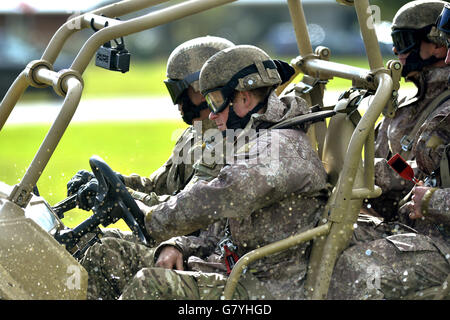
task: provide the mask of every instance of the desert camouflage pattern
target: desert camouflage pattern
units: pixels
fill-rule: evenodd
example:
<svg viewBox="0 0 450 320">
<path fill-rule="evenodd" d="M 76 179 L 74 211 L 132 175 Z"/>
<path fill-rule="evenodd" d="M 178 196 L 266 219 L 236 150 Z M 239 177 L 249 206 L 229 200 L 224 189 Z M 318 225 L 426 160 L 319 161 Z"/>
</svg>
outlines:
<svg viewBox="0 0 450 320">
<path fill-rule="evenodd" d="M 430 200 L 427 217 L 414 220 L 409 219 L 408 205 L 402 206 L 391 223 L 382 219 L 371 227 L 367 222 L 359 219 L 349 248 L 344 251 L 336 263 L 328 295 L 329 299 L 407 299 L 434 298 L 429 292 L 442 285 L 450 271 L 449 215 L 450 201 L 450 189 L 437 189 Z M 425 72 L 423 80 L 428 81 L 427 89 L 419 98 L 399 109 L 394 119 L 385 119 L 378 134 L 377 147 L 378 156 L 386 157 L 389 151 L 394 154 L 400 151 L 400 138 L 411 130 L 420 114 L 435 97 L 448 88 L 447 81 L 450 67 L 431 69 Z M 411 156 L 412 161 L 408 161 L 414 169 L 417 178 L 422 179 L 438 168 L 444 145 L 449 144 L 450 132 L 448 116 L 450 109 L 450 101 L 446 101 L 438 107 L 420 128 L 414 140 Z M 399 195 L 405 195 L 414 185 L 402 179 L 388 166 L 385 158 L 377 161 L 375 166 L 376 182 L 383 190 L 381 205 L 388 209 L 390 204 L 386 202 L 387 195 L 403 190 Z M 377 208 L 384 218 L 394 218 Z M 392 198 L 392 202 L 395 206 L 400 198 Z M 391 211 L 396 212 L 397 208 L 393 207 Z M 372 223 L 377 218 L 370 218 Z M 373 205 L 377 201 L 369 201 Z"/>
<path fill-rule="evenodd" d="M 246 67 L 255 64 L 259 72 L 250 74 L 240 79 L 235 89 L 239 91 L 247 91 L 262 87 L 270 87 L 281 83 L 281 77 L 276 69 L 266 69 L 261 62 L 271 60 L 269 56 L 262 49 L 249 45 L 237 45 L 223 50 L 211 57 L 203 66 L 200 75 L 200 89 L 202 93 L 210 89 L 214 89 L 226 85 L 231 78 L 237 73 Z"/>
<path fill-rule="evenodd" d="M 427 289 L 441 286 L 450 272 L 449 251 L 442 251 L 431 238 L 421 234 L 413 233 L 402 233 L 389 236 L 369 242 L 365 242 L 351 246 L 343 252 L 336 262 L 328 293 L 328 299 L 351 300 L 396 299 L 410 299 L 431 298 L 423 296 Z"/>
<path fill-rule="evenodd" d="M 450 144 L 450 98 L 433 118 L 433 121 L 428 122 L 427 124 L 420 128 L 419 137 L 413 152 L 415 156 L 417 164 L 421 171 L 428 175 L 429 175 L 438 168 L 439 168 L 441 159 L 446 145 Z M 440 175 L 437 175 L 436 185 L 441 186 Z"/>
<path fill-rule="evenodd" d="M 130 284 L 125 290 L 119 299 L 124 300 L 142 300 L 140 299 L 152 300 L 224 300 L 223 292 L 226 284 L 227 277 L 221 274 L 215 273 L 188 271 L 177 271 L 161 268 L 144 268 L 138 272 Z M 237 284 L 232 299 L 243 300 L 251 300 L 272 299 L 270 294 L 251 274 L 245 273 Z"/>
<path fill-rule="evenodd" d="M 89 248 L 81 263 L 89 273 L 88 294 L 88 299 L 117 299 L 136 273 L 144 267 L 153 267 L 163 246 L 172 245 L 182 252 L 187 270 L 209 272 L 226 274 L 226 268 L 217 246 L 220 239 L 224 236 L 226 220 L 224 219 L 216 222 L 204 229 L 196 231 L 195 235 L 175 237 L 151 247 L 144 246 L 131 232 L 123 231 L 113 228 L 103 229 L 102 241 Z M 199 180 L 209 181 L 215 177 L 222 166 L 216 164 L 205 166 L 199 160 L 194 166 L 197 173 L 190 183 Z M 154 192 L 147 193 L 136 191 L 128 187 L 128 191 L 132 194 L 133 198 L 140 201 L 149 206 L 161 203 L 167 200 L 168 195 L 158 195 Z M 201 145 L 196 144 L 191 148 L 204 148 L 205 144 Z M 149 179 L 139 178 L 144 183 Z M 205 143 L 214 143 L 209 140 Z M 116 239 L 105 239 L 108 237 Z M 117 281 L 113 279 L 123 279 Z M 142 258 L 146 260 L 139 261 Z"/>
<path fill-rule="evenodd" d="M 393 155 L 402 151 L 400 140 L 411 132 L 421 114 L 434 99 L 448 88 L 448 76 L 450 72 L 450 66 L 439 68 L 427 68 L 418 75 L 419 89 L 417 96 L 407 101 L 399 107 L 394 118 L 384 118 L 376 133 L 375 154 L 376 158 L 388 159 Z M 448 127 L 442 124 L 443 118 L 450 110 L 450 100 L 447 100 L 436 108 L 419 130 L 414 138 L 410 155 L 411 165 L 415 168 L 416 178 L 423 179 L 437 167 L 435 163 L 439 162 L 441 149 L 440 142 L 448 138 Z M 389 168 L 386 161 L 381 161 L 375 168 L 375 183 L 383 189 L 383 196 L 370 200 L 371 207 L 388 220 L 397 219 L 398 202 L 405 197 L 411 189 L 413 185 L 407 181 L 400 178 L 397 173 Z M 415 162 L 419 161 L 420 166 Z"/>
<path fill-rule="evenodd" d="M 233 241 L 237 246 L 237 252 L 240 256 L 254 249 L 312 228 L 316 225 L 326 200 L 326 173 L 316 153 L 311 147 L 306 135 L 302 130 L 285 129 L 262 131 L 252 137 L 236 154 L 238 160 L 223 167 L 216 178 L 208 182 L 200 181 L 163 203 L 151 208 L 146 217 L 147 230 L 159 241 L 163 241 L 177 234 L 187 234 L 224 218 L 228 218 Z M 306 259 L 308 244 L 303 244 L 284 252 L 263 259 L 249 266 L 247 273 L 251 273 L 271 294 L 276 299 L 299 299 L 303 297 L 301 288 L 305 279 L 307 263 Z M 307 105 L 303 99 L 292 96 L 286 96 L 280 99 L 272 91 L 265 113 L 253 115 L 247 127 L 243 131 L 283 120 L 307 112 Z M 269 157 L 264 157 L 255 163 L 250 164 L 244 157 L 239 157 L 240 153 L 245 153 L 248 159 L 255 159 L 259 152 L 264 152 L 270 145 L 274 136 L 279 146 L 279 158 L 275 161 Z M 152 292 L 156 288 L 147 287 L 146 292 Z M 145 295 L 139 298 L 152 298 Z M 149 284 L 158 282 L 151 280 Z"/>
<path fill-rule="evenodd" d="M 182 189 L 187 183 L 193 173 L 192 163 L 188 164 L 182 163 L 179 165 L 173 165 L 173 157 L 178 156 L 176 151 L 185 150 L 184 146 L 186 145 L 191 146 L 195 136 L 195 131 L 193 126 L 189 126 L 178 139 L 173 150 L 172 154 L 165 163 L 148 177 L 142 177 L 136 174 L 132 174 L 129 176 L 124 176 L 125 185 L 130 188 L 136 191 L 147 194 L 152 194 L 152 200 L 155 201 L 157 195 L 170 195 Z"/>
<path fill-rule="evenodd" d="M 417 166 L 428 175 L 435 171 L 439 173 L 435 175 L 435 187 L 441 188 L 434 192 L 428 203 L 427 213 L 425 218 L 407 222 L 414 228 L 421 233 L 429 236 L 435 239 L 438 238 L 450 245 L 450 193 L 448 188 L 441 189 L 442 184 L 439 172 L 440 162 L 442 157 L 444 146 L 450 144 L 450 103 L 447 103 L 447 107 L 441 109 L 441 112 L 435 116 L 436 121 L 431 122 L 425 126 L 422 131 L 415 150 Z M 401 217 L 406 217 L 408 213 L 401 210 L 407 208 L 406 204 L 405 207 L 400 209 Z"/>
<path fill-rule="evenodd" d="M 154 254 L 155 250 L 137 242 L 128 241 L 117 237 L 106 237 L 101 240 L 101 243 L 97 243 L 88 249 L 80 262 L 89 274 L 88 285 L 87 299 L 97 300 L 98 299 L 106 300 L 117 299 L 121 294 L 124 289 L 130 282 L 138 271 L 146 267 L 154 266 Z"/>
<path fill-rule="evenodd" d="M 234 44 L 226 39 L 212 36 L 207 36 L 203 37 L 195 38 L 185 42 L 174 49 L 169 58 L 167 64 L 167 77 L 171 79 L 178 80 L 184 79 L 187 76 L 195 72 L 200 71 L 204 63 L 214 54 L 223 49 L 233 46 Z M 190 84 L 195 91 L 199 92 L 199 81 L 197 80 Z"/>
<path fill-rule="evenodd" d="M 450 188 L 443 189 L 439 189 L 434 192 L 429 202 L 427 210 L 427 219 L 431 219 L 438 223 L 444 227 L 449 228 L 450 224 Z"/>
</svg>

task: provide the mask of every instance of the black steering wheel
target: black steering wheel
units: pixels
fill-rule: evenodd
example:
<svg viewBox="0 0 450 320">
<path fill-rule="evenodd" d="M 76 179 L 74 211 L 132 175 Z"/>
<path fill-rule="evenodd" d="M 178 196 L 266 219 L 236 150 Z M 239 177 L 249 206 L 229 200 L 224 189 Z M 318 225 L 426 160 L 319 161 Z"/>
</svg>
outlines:
<svg viewBox="0 0 450 320">
<path fill-rule="evenodd" d="M 98 181 L 98 190 L 94 206 L 92 210 L 95 214 L 91 217 L 96 217 L 103 220 L 101 222 L 105 227 L 105 222 L 112 223 L 123 217 L 127 225 L 144 244 L 147 244 L 148 240 L 152 239 L 146 230 L 145 225 L 145 219 L 144 215 L 128 191 L 125 185 L 112 169 L 107 165 L 105 161 L 98 156 L 92 156 L 89 161 L 93 173 Z M 116 205 L 120 208 L 121 214 L 113 214 L 118 210 L 112 210 Z"/>
<path fill-rule="evenodd" d="M 93 173 L 98 181 L 98 191 L 92 209 L 94 214 L 72 229 L 68 228 L 60 231 L 55 235 L 55 239 L 62 244 L 64 244 L 69 252 L 71 253 L 83 236 L 98 229 L 99 225 L 107 226 L 118 221 L 121 217 L 143 244 L 148 245 L 154 241 L 145 229 L 145 219 L 144 215 L 126 188 L 124 184 L 118 177 L 114 171 L 98 156 L 92 156 L 89 161 Z M 63 207 L 68 207 L 64 210 L 75 207 L 76 195 L 68 198 L 68 203 L 64 202 Z M 76 252 L 78 254 L 83 251 Z"/>
</svg>

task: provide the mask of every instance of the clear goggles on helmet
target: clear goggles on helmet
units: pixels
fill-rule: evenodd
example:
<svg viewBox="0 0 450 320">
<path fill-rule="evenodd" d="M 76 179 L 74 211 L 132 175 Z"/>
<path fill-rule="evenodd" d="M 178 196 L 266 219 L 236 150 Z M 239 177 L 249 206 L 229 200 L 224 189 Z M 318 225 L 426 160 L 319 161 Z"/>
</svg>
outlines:
<svg viewBox="0 0 450 320">
<path fill-rule="evenodd" d="M 164 80 L 164 82 L 174 104 L 176 104 L 180 98 L 182 94 L 190 85 L 192 83 L 195 81 L 199 80 L 199 77 L 200 71 L 198 71 L 191 74 L 190 74 L 183 79 L 179 80 L 175 79 L 168 79 Z"/>
<path fill-rule="evenodd" d="M 211 112 L 215 114 L 222 112 L 231 102 L 234 96 L 235 89 L 238 84 L 240 79 L 250 74 L 259 72 L 255 64 L 252 64 L 242 69 L 238 72 L 222 87 L 215 88 L 204 91 L 203 94 Z M 277 69 L 277 67 L 273 60 L 267 60 L 262 62 L 264 68 L 269 69 Z"/>
<path fill-rule="evenodd" d="M 396 50 L 396 54 L 405 54 L 412 50 L 420 45 L 421 39 L 420 35 L 421 31 L 414 29 L 397 29 L 390 33 L 393 41 L 393 45 Z"/>
</svg>

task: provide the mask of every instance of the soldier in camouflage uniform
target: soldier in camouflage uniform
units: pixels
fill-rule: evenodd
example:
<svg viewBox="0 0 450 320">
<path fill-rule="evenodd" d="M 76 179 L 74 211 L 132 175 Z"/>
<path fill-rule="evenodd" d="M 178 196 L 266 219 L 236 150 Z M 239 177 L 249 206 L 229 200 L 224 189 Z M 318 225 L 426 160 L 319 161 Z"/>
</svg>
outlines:
<svg viewBox="0 0 450 320">
<path fill-rule="evenodd" d="M 147 231 L 156 239 L 162 241 L 176 234 L 186 234 L 224 218 L 228 219 L 232 241 L 237 248 L 235 252 L 240 256 L 254 249 L 309 229 L 315 226 L 326 202 L 326 173 L 320 160 L 310 144 L 305 131 L 299 128 L 285 129 L 266 129 L 279 122 L 307 112 L 309 108 L 304 100 L 293 95 L 278 98 L 273 89 L 282 82 L 275 63 L 264 51 L 252 46 L 236 46 L 221 51 L 209 59 L 202 69 L 200 77 L 200 86 L 212 112 L 210 116 L 223 133 L 235 133 L 231 141 L 235 141 L 233 157 L 229 159 L 216 178 L 209 182 L 199 181 L 172 197 L 168 201 L 149 208 L 145 211 Z M 276 255 L 267 257 L 251 265 L 238 283 L 234 297 L 238 299 L 303 299 L 302 285 L 305 279 L 307 264 L 306 259 L 308 244 L 304 243 Z M 219 273 L 183 271 L 160 268 L 144 268 L 138 272 L 122 294 L 121 299 L 221 299 L 227 277 Z"/>
<path fill-rule="evenodd" d="M 414 167 L 417 179 L 423 179 L 428 173 L 419 171 L 414 161 L 415 157 L 415 148 L 421 132 L 421 125 L 430 122 L 439 122 L 441 116 L 447 112 L 450 105 L 448 82 L 450 67 L 445 65 L 446 49 L 438 31 L 435 26 L 435 22 L 445 3 L 444 1 L 430 1 L 416 0 L 404 5 L 395 15 L 392 26 L 393 49 L 403 66 L 402 74 L 406 81 L 411 81 L 417 86 L 418 91 L 416 96 L 401 103 L 393 118 L 385 117 L 376 130 L 375 153 L 376 161 L 375 174 L 376 184 L 382 188 L 384 194 L 380 197 L 369 201 L 371 208 L 387 220 L 395 220 L 399 202 L 412 188 L 413 184 L 401 179 L 387 164 L 387 159 L 398 152 Z"/>
<path fill-rule="evenodd" d="M 413 199 L 399 209 L 400 222 L 377 223 L 374 229 L 359 221 L 350 248 L 346 249 L 336 263 L 328 295 L 329 299 L 401 299 L 434 298 L 438 288 L 443 284 L 450 271 L 450 185 L 438 174 L 432 176 L 437 187 L 426 187 L 422 181 L 413 190 Z M 423 129 L 415 148 L 417 165 L 424 172 L 440 172 L 445 164 L 448 173 L 448 161 L 442 161 L 445 151 L 443 142 L 447 144 L 446 155 L 447 159 L 450 154 L 448 146 L 450 142 L 450 118 L 449 113 L 438 122 L 432 122 Z M 374 223 L 373 217 L 370 222 Z"/>
<path fill-rule="evenodd" d="M 433 298 L 450 272 L 449 213 L 450 206 L 448 189 L 438 189 L 427 187 L 417 186 L 413 189 L 414 199 L 399 209 L 397 221 L 387 222 L 378 221 L 375 228 L 359 221 L 349 248 L 344 251 L 336 263 L 328 294 L 329 299 L 402 299 Z M 428 177 L 425 183 L 440 187 L 447 178 L 439 173 L 446 165 L 448 173 L 448 162 L 443 166 L 443 161 L 447 156 L 444 150 L 450 142 L 450 104 L 448 100 L 434 107 L 429 118 L 420 127 L 412 140 L 409 159 L 414 159 L 419 178 Z M 437 67 L 422 71 L 424 79 L 428 79 L 426 90 L 416 101 L 400 109 L 393 120 L 387 120 L 384 138 L 389 140 L 390 152 L 395 153 L 401 151 L 400 137 L 409 133 L 412 125 L 407 122 L 416 121 L 420 114 L 433 99 L 448 88 L 447 80 L 450 72 L 449 67 Z M 401 8 L 394 19 L 394 26 L 407 17 L 411 19 L 420 17 L 427 10 L 434 13 L 427 21 L 433 22 L 443 7 L 443 3 L 414 1 Z M 378 170 L 377 184 L 383 182 L 380 178 L 389 178 L 382 187 L 392 185 L 392 181 L 400 181 L 396 173 L 384 163 Z M 418 212 L 424 213 L 425 218 L 418 219 Z M 409 22 L 420 27 L 418 20 Z M 400 190 L 403 185 L 396 183 Z M 380 153 L 380 143 L 377 150 Z M 371 223 L 376 219 L 372 218 Z"/>
<path fill-rule="evenodd" d="M 166 200 L 170 195 L 175 194 L 184 188 L 193 175 L 195 148 L 201 148 L 201 141 L 203 134 L 206 130 L 215 126 L 214 122 L 208 119 L 209 112 L 204 99 L 199 90 L 198 78 L 201 67 L 208 58 L 222 49 L 233 46 L 231 42 L 222 38 L 208 36 L 190 40 L 180 45 L 173 51 L 168 60 L 166 85 L 174 103 L 178 104 L 184 121 L 189 124 L 196 123 L 187 128 L 177 142 L 172 155 L 166 163 L 148 178 L 133 174 L 129 176 L 119 175 L 133 197 L 146 205 L 153 205 Z M 102 242 L 96 244 L 87 251 L 81 262 L 89 273 L 88 299 L 113 299 L 118 297 L 125 286 L 140 268 L 155 266 L 154 256 L 156 248 L 150 248 L 138 243 L 136 238 L 129 232 L 113 229 L 103 229 Z M 225 221 L 219 221 L 214 224 L 189 236 L 171 239 L 160 247 L 172 245 L 182 250 L 180 243 L 187 242 L 193 246 L 202 247 L 214 247 L 224 232 Z M 90 200 L 95 196 L 97 180 L 88 171 L 80 171 L 68 184 L 68 194 L 78 192 L 78 205 L 88 210 L 92 205 Z M 216 271 L 225 269 L 223 264 L 218 262 L 213 250 L 209 250 L 208 261 L 202 259 L 208 257 L 200 250 L 184 251 L 188 257 L 194 253 L 199 256 L 192 256 L 187 262 L 191 271 L 201 265 Z M 197 175 L 195 179 L 209 179 L 208 173 L 200 170 L 203 174 Z M 184 261 L 178 262 L 172 267 L 179 267 Z M 162 266 L 170 267 L 166 261 Z M 187 151 L 187 155 L 182 153 Z"/>
</svg>

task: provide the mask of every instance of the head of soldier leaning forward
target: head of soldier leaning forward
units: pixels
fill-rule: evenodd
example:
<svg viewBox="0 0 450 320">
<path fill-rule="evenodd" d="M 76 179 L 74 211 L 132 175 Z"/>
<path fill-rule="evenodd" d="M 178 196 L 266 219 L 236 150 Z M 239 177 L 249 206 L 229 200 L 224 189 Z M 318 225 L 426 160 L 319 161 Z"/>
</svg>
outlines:
<svg viewBox="0 0 450 320">
<path fill-rule="evenodd" d="M 448 2 L 444 7 L 436 22 L 436 25 L 439 32 L 440 38 L 441 36 L 442 41 L 446 43 L 447 51 L 446 61 L 445 59 L 446 64 L 450 64 L 450 5 Z"/>
<path fill-rule="evenodd" d="M 208 119 L 209 111 L 204 98 L 199 90 L 199 78 L 200 70 L 204 63 L 213 55 L 223 49 L 234 46 L 233 43 L 223 38 L 211 36 L 206 36 L 190 40 L 180 45 L 173 51 L 169 57 L 167 65 L 167 78 L 164 82 L 168 90 L 174 104 L 177 104 L 183 119 L 187 124 L 191 125 L 195 121 L 200 121 Z"/>
<path fill-rule="evenodd" d="M 243 129 L 250 120 L 251 114 L 263 112 L 267 102 L 267 98 L 274 88 L 292 76 L 295 71 L 288 64 L 278 60 L 273 60 L 262 50 L 256 47 L 248 45 L 238 45 L 221 51 L 210 58 L 203 66 L 200 75 L 200 89 L 206 100 L 210 111 L 210 119 L 215 121 L 218 129 L 224 132 L 227 129 Z"/>
<path fill-rule="evenodd" d="M 446 49 L 445 44 L 440 36 L 435 24 L 437 19 L 443 8 L 446 2 L 444 1 L 436 1 L 416 0 L 408 3 L 400 8 L 394 17 L 392 25 L 392 29 L 393 51 L 398 57 L 403 66 L 402 74 L 405 78 L 412 77 L 420 73 L 426 66 L 439 67 L 445 66 Z"/>
</svg>

